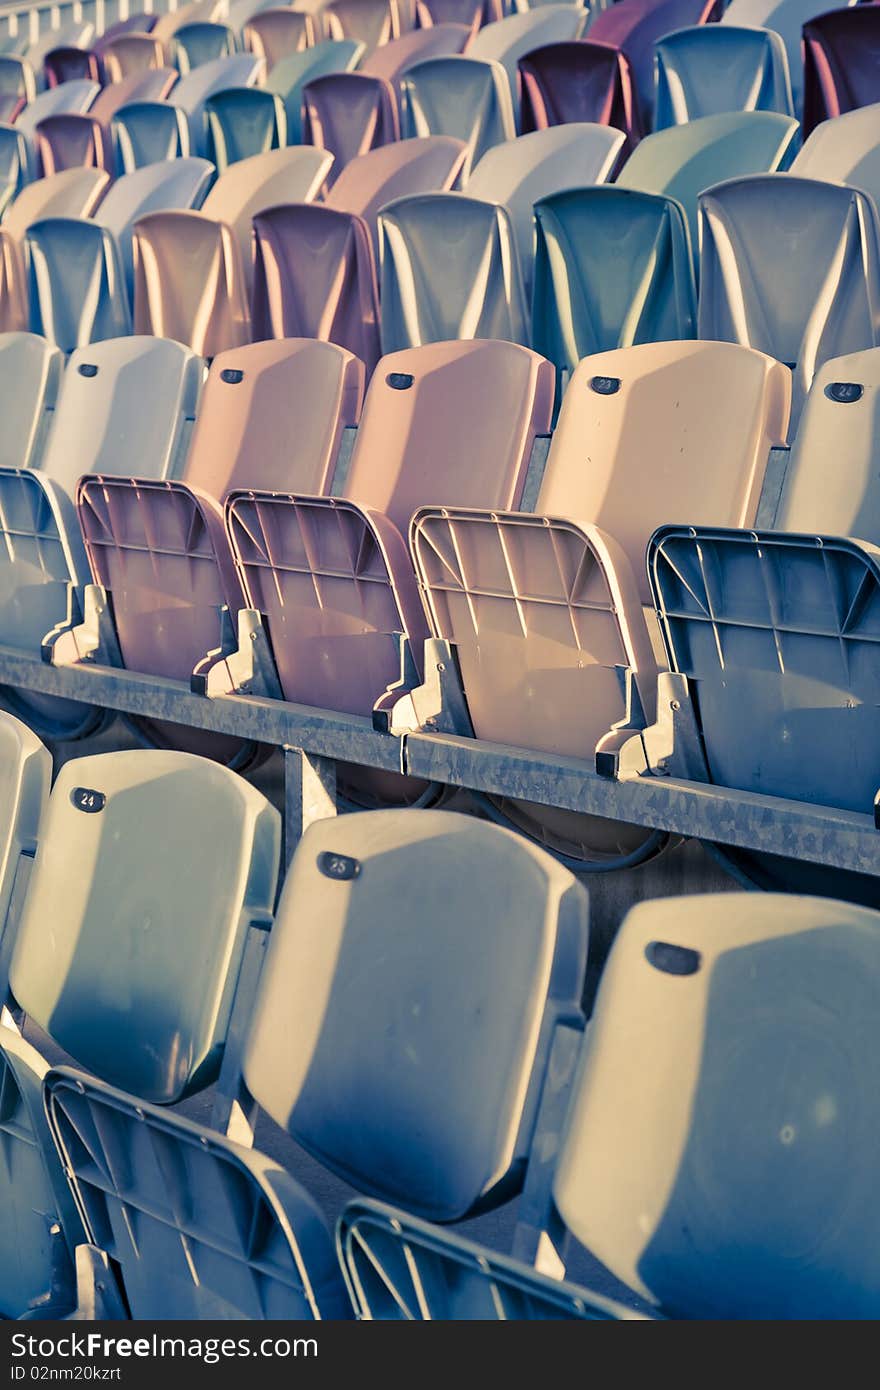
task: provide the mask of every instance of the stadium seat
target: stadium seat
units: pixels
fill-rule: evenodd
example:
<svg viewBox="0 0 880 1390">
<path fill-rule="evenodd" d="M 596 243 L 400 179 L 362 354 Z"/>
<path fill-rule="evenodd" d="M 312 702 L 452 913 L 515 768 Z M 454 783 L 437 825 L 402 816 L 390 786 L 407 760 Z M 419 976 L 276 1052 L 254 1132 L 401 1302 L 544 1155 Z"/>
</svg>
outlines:
<svg viewBox="0 0 880 1390">
<path fill-rule="evenodd" d="M 0 194 L 0 215 L 3 211 L 7 203 L 12 201 L 32 176 L 31 155 L 31 148 L 23 133 L 10 124 L 0 123 L 0 182 L 3 190 Z"/>
<path fill-rule="evenodd" d="M 267 618 L 283 694 L 288 701 L 365 715 L 400 673 L 399 633 L 409 638 L 415 663 L 420 666 L 425 624 L 404 539 L 413 510 L 429 496 L 453 505 L 515 506 L 520 497 L 535 437 L 549 428 L 553 391 L 553 369 L 534 353 L 512 344 L 472 342 L 436 344 L 384 357 L 372 378 L 347 480 L 334 498 L 238 491 L 227 500 L 227 527 L 249 604 Z"/>
<path fill-rule="evenodd" d="M 529 340 L 528 314 L 512 220 L 504 207 L 459 193 L 446 192 L 403 198 L 385 206 L 379 216 L 381 332 L 382 350 L 386 353 L 434 342 L 473 339 L 500 339 L 527 345 Z"/>
<path fill-rule="evenodd" d="M 656 68 L 654 122 L 655 130 L 730 111 L 757 110 L 776 111 L 790 116 L 794 114 L 789 70 L 785 46 L 780 36 L 771 30 L 725 25 L 710 24 L 688 27 L 662 37 L 655 44 Z"/>
<path fill-rule="evenodd" d="M 786 0 L 731 0 L 721 19 L 721 24 L 762 28 L 778 33 L 782 38 L 786 49 L 795 108 L 800 111 L 803 85 L 802 46 L 802 29 L 805 23 L 824 10 L 825 0 Z M 854 0 L 840 0 L 840 8 L 856 2 Z"/>
<path fill-rule="evenodd" d="M 253 14 L 244 27 L 243 34 L 245 49 L 266 59 L 267 69 L 270 74 L 280 61 L 294 54 L 313 47 L 317 41 L 319 30 L 317 16 L 284 7 L 273 6 Z"/>
<path fill-rule="evenodd" d="M 15 238 L 0 225 L 0 333 L 14 333 L 27 330 L 29 321 L 27 271 L 21 247 Z"/>
<path fill-rule="evenodd" d="M 444 135 L 465 141 L 468 156 L 462 171 L 462 181 L 465 185 L 473 167 L 491 147 L 515 137 L 514 111 L 506 74 L 500 63 L 474 59 L 468 55 L 428 59 L 409 68 L 401 80 L 401 133 L 404 138 Z"/>
<path fill-rule="evenodd" d="M 810 18 L 803 29 L 804 77 L 803 108 L 803 131 L 806 138 L 820 122 L 880 101 L 880 68 L 877 63 L 880 46 L 880 11 L 872 5 L 862 5 L 847 9 L 840 9 Z"/>
<path fill-rule="evenodd" d="M 188 344 L 197 354 L 209 358 L 229 348 L 241 346 L 250 340 L 248 292 L 238 239 L 232 228 L 200 211 L 180 210 L 151 213 L 142 217 L 133 225 L 133 264 L 134 282 L 133 317 L 135 333 L 150 334 Z"/>
<path fill-rule="evenodd" d="M 328 40 L 279 60 L 265 81 L 266 90 L 278 95 L 284 101 L 288 128 L 288 141 L 292 144 L 300 142 L 302 137 L 301 113 L 303 88 L 310 80 L 326 73 L 349 71 L 355 67 L 365 51 L 363 44 L 353 40 Z"/>
<path fill-rule="evenodd" d="M 126 35 L 144 33 L 149 34 L 157 22 L 158 16 L 154 13 L 148 13 L 141 11 L 135 11 L 123 20 L 118 20 L 105 27 L 100 35 L 96 36 L 93 42 L 93 48 L 103 56 L 107 49 L 118 39 Z"/>
<path fill-rule="evenodd" d="M 467 24 L 474 36 L 484 26 L 502 19 L 504 15 L 504 6 L 501 0 L 417 0 L 417 11 L 421 26 L 426 27 L 426 19 L 435 26 L 445 23 Z"/>
<path fill-rule="evenodd" d="M 132 237 L 134 225 L 143 216 L 154 211 L 199 208 L 214 176 L 213 166 L 206 160 L 179 157 L 148 165 L 117 178 L 94 214 L 94 221 L 112 233 L 120 251 L 129 301 L 133 303 L 133 260 Z"/>
<path fill-rule="evenodd" d="M 804 178 L 822 179 L 849 184 L 868 193 L 880 208 L 880 102 L 823 122 L 817 126 L 802 146 L 791 165 L 790 172 Z"/>
<path fill-rule="evenodd" d="M 400 0 L 332 0 L 321 7 L 320 14 L 326 37 L 333 40 L 349 39 L 364 43 L 368 51 L 399 37 L 402 31 L 402 8 Z"/>
<path fill-rule="evenodd" d="M 34 100 L 37 94 L 36 79 L 33 69 L 26 59 L 16 55 L 5 53 L 0 55 L 0 116 L 5 121 L 11 121 L 22 108 Z"/>
<path fill-rule="evenodd" d="M 140 168 L 190 156 L 190 134 L 189 123 L 185 113 L 164 100 L 147 100 L 127 103 L 117 111 L 111 123 L 116 155 L 121 172 L 129 174 Z"/>
<path fill-rule="evenodd" d="M 174 61 L 182 76 L 207 63 L 230 56 L 235 52 L 235 36 L 227 25 L 216 22 L 190 22 L 176 29 L 170 46 Z"/>
<path fill-rule="evenodd" d="M 654 91 L 654 45 L 658 39 L 687 25 L 702 25 L 721 14 L 720 0 L 623 0 L 595 16 L 590 26 L 589 39 L 593 42 L 609 44 L 625 53 L 632 71 L 640 110 L 647 122 L 653 107 Z"/>
<path fill-rule="evenodd" d="M 393 87 L 382 78 L 369 76 L 359 71 L 328 74 L 309 81 L 303 88 L 303 141 L 331 153 L 335 157 L 329 181 L 352 159 L 373 149 L 400 139 L 400 133 L 396 99 Z"/>
<path fill-rule="evenodd" d="M 101 64 L 98 55 L 88 49 L 78 47 L 58 46 L 46 53 L 43 62 L 43 69 L 48 87 L 52 88 L 69 81 L 84 79 L 101 83 Z"/>
<path fill-rule="evenodd" d="M 332 163 L 332 155 L 308 145 L 275 150 L 239 161 L 228 168 L 211 188 L 202 207 L 205 216 L 228 225 L 232 230 L 238 246 L 248 290 L 253 280 L 252 218 L 257 214 L 280 204 L 312 201 L 323 186 Z"/>
<path fill-rule="evenodd" d="M 260 87 L 229 89 L 209 99 L 206 105 L 208 126 L 207 153 L 221 175 L 234 162 L 287 146 L 287 119 L 284 104 L 280 97 Z"/>
<path fill-rule="evenodd" d="M 414 30 L 374 50 L 365 57 L 360 65 L 359 71 L 370 76 L 378 77 L 392 85 L 395 97 L 399 96 L 401 82 L 404 76 L 415 64 L 435 58 L 461 54 L 470 38 L 471 31 L 467 25 L 443 23 L 424 29 Z"/>
<path fill-rule="evenodd" d="M 521 13 L 512 14 L 483 26 L 468 46 L 468 56 L 475 59 L 500 62 L 507 74 L 515 111 L 519 106 L 518 65 L 520 58 L 533 50 L 548 44 L 577 39 L 587 19 L 587 11 L 579 5 L 554 3 Z"/>
<path fill-rule="evenodd" d="M 19 241 L 33 222 L 48 217 L 90 217 L 110 183 L 109 176 L 105 171 L 93 168 L 80 168 L 67 170 L 37 180 L 23 187 L 14 202 L 8 207 L 3 223 L 4 230 Z"/>
<path fill-rule="evenodd" d="M 216 18 L 221 6 L 211 0 L 193 0 L 193 3 L 185 3 L 173 11 L 166 11 L 160 14 L 150 32 L 169 49 L 173 46 L 173 38 L 177 31 L 186 24 L 203 22 L 210 23 Z"/>
<path fill-rule="evenodd" d="M 791 366 L 794 372 L 794 425 L 817 367 L 831 357 L 880 343 L 880 250 L 876 208 L 866 195 L 847 187 L 781 173 L 734 180 L 709 189 L 700 196 L 701 271 L 697 333 L 703 338 L 734 341 L 760 349 Z"/>
<path fill-rule="evenodd" d="M 46 808 L 52 776 L 52 759 L 48 750 L 29 727 L 4 711 L 0 716 L 0 784 L 2 788 L 3 819 L 0 828 L 0 979 L 4 996 L 8 995 L 7 974 L 15 932 L 14 914 L 10 910 L 16 890 L 16 878 L 20 894 L 22 860 L 31 860 L 36 848 L 40 824 Z M 10 346 L 0 338 L 0 358 L 5 364 L 11 355 Z M 0 1183 L 15 1177 L 4 1161 L 0 1166 Z M 37 383 L 21 374 L 18 379 L 26 391 Z M 9 1110 L 3 1106 L 3 1123 L 9 1123 Z M 23 422 L 16 409 L 14 426 Z M 45 1242 L 50 1232 L 43 1230 L 40 1243 Z M 4 1302 L 8 1301 L 8 1292 L 4 1291 L 0 1298 Z"/>
<path fill-rule="evenodd" d="M 432 136 L 418 139 L 402 140 L 373 150 L 349 163 L 332 186 L 325 200 L 328 207 L 361 217 L 370 227 L 375 251 L 378 255 L 378 215 L 381 209 L 397 198 L 424 192 L 450 189 L 459 180 L 468 153 L 464 142 L 445 136 Z"/>
<path fill-rule="evenodd" d="M 92 22 L 83 18 L 76 19 L 68 17 L 58 27 L 45 29 L 34 42 L 30 44 L 26 50 L 26 56 L 36 72 L 40 70 L 47 54 L 58 47 L 71 48 L 86 48 L 93 41 L 95 29 Z"/>
<path fill-rule="evenodd" d="M 616 179 L 617 186 L 650 193 L 665 194 L 681 204 L 687 216 L 694 255 L 699 251 L 697 211 L 698 195 L 711 185 L 744 175 L 771 172 L 786 166 L 793 156 L 799 129 L 796 121 L 779 113 L 751 111 L 708 116 L 657 132 L 644 139 L 630 156 Z"/>
<path fill-rule="evenodd" d="M 570 123 L 530 133 L 487 151 L 468 179 L 467 192 L 470 197 L 502 204 L 510 213 L 527 291 L 531 286 L 535 239 L 533 207 L 540 199 L 566 188 L 603 183 L 610 179 L 625 140 L 623 133 L 608 126 L 586 123 Z"/>
<path fill-rule="evenodd" d="M 205 63 L 181 78 L 171 91 L 168 101 L 186 114 L 189 123 L 191 153 L 201 157 L 206 150 L 207 129 L 206 104 L 209 98 L 228 88 L 255 85 L 264 73 L 265 61 L 251 54 L 236 54 Z"/>
<path fill-rule="evenodd" d="M 370 230 L 360 217 L 316 203 L 280 206 L 254 216 L 254 281 L 251 305 L 251 330 L 254 341 L 308 336 L 338 344 L 356 354 L 370 375 L 380 355 L 378 290 Z"/>
<path fill-rule="evenodd" d="M 0 467 L 25 469 L 39 466 L 61 383 L 64 361 L 60 351 L 44 339 L 28 332 L 3 332 L 0 336 L 0 396 L 4 425 L 0 438 Z"/>
<path fill-rule="evenodd" d="M 59 113 L 42 120 L 36 128 L 36 142 L 37 158 L 44 175 L 48 176 L 66 169 L 91 167 L 103 169 L 113 176 L 113 150 L 109 134 L 101 123 L 89 114 Z"/>
<path fill-rule="evenodd" d="M 593 122 L 613 127 L 627 135 L 627 151 L 638 142 L 643 132 L 633 74 L 626 54 L 610 44 L 581 40 L 546 45 L 528 53 L 519 62 L 521 94 L 521 130 L 525 133 L 571 122 Z"/>
<path fill-rule="evenodd" d="M 754 520 L 770 448 L 784 441 L 791 387 L 788 371 L 762 354 L 721 344 L 684 342 L 643 345 L 584 358 L 568 384 L 533 514 L 466 511 L 458 507 L 420 507 L 412 521 L 411 548 L 433 635 L 454 642 L 475 737 L 564 756 L 592 759 L 605 736 L 629 717 L 620 670 L 629 669 L 648 723 L 653 721 L 657 669 L 641 605 L 651 600 L 644 568 L 645 547 L 655 527 L 673 515 L 699 523 L 701 517 L 725 518 L 717 524 L 744 525 Z M 651 841 L 643 828 L 503 799 L 502 812 L 526 832 L 581 860 L 617 860 L 637 853 Z"/>
<path fill-rule="evenodd" d="M 535 203 L 536 250 L 532 305 L 532 346 L 555 364 L 562 378 L 571 374 L 581 359 L 595 353 L 639 344 L 695 337 L 697 299 L 685 212 L 672 198 L 609 186 L 562 191 Z"/>
<path fill-rule="evenodd" d="M 140 101 L 164 101 L 177 79 L 177 73 L 172 68 L 160 67 L 106 85 L 91 104 L 87 115 L 109 129 L 113 118 L 122 107 Z"/>
<path fill-rule="evenodd" d="M 119 250 L 112 233 L 95 222 L 79 218 L 51 217 L 31 224 L 23 241 L 29 269 L 30 328 L 67 353 L 103 339 L 121 337 L 131 332 L 131 316 L 125 277 Z"/>
<path fill-rule="evenodd" d="M 163 42 L 148 34 L 138 32 L 118 37 L 103 49 L 102 59 L 108 82 L 112 84 L 149 71 L 164 68 L 166 60 Z"/>
<path fill-rule="evenodd" d="M 48 116 L 65 112 L 82 113 L 87 110 L 99 93 L 100 87 L 95 81 L 80 80 L 65 83 L 60 86 L 40 92 L 12 118 L 18 130 L 35 146 L 37 125 Z"/>
</svg>

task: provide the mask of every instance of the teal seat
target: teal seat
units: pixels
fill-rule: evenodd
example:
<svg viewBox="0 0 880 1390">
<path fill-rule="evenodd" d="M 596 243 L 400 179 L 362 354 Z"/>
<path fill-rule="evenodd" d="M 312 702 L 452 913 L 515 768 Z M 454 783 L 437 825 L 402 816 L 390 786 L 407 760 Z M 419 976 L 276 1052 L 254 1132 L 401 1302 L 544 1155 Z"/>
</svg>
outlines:
<svg viewBox="0 0 880 1390">
<path fill-rule="evenodd" d="M 807 178 L 821 179 L 849 184 L 869 194 L 880 208 L 880 103 L 876 103 L 821 122 L 811 133 L 791 164 L 791 173 Z"/>
<path fill-rule="evenodd" d="M 235 51 L 235 36 L 232 29 L 221 23 L 196 21 L 182 25 L 174 31 L 172 45 L 174 60 L 181 74 L 186 75 L 194 69 L 214 60 L 232 55 Z"/>
<path fill-rule="evenodd" d="M 401 139 L 443 135 L 463 140 L 468 147 L 468 156 L 462 175 L 463 182 L 488 149 L 515 137 L 514 110 L 506 73 L 500 63 L 459 56 L 445 56 L 422 61 L 407 69 L 401 79 Z"/>
<path fill-rule="evenodd" d="M 127 289 L 119 249 L 112 233 L 92 220 L 60 217 L 44 219 L 31 224 L 24 238 L 29 269 L 30 328 L 67 353 L 93 342 L 123 336 L 131 332 L 131 316 Z"/>
<path fill-rule="evenodd" d="M 786 50 L 781 36 L 770 30 L 713 24 L 681 28 L 655 43 L 655 131 L 710 115 L 747 110 L 775 111 L 793 117 L 794 111 Z"/>
<path fill-rule="evenodd" d="M 275 64 L 265 83 L 265 90 L 280 97 L 284 103 L 287 121 L 288 143 L 295 144 L 302 140 L 302 89 L 312 80 L 331 73 L 353 71 L 365 52 L 367 47 L 354 39 L 324 40 L 308 49 L 292 54 Z"/>
<path fill-rule="evenodd" d="M 698 195 L 708 186 L 739 176 L 771 172 L 787 167 L 795 153 L 799 126 L 794 119 L 780 113 L 751 111 L 705 116 L 681 126 L 671 127 L 648 136 L 634 150 L 616 180 L 617 186 L 672 197 L 685 209 L 695 258 L 699 253 L 697 210 Z"/>
<path fill-rule="evenodd" d="M 0 120 L 9 121 L 23 105 L 33 100 L 37 92 L 35 72 L 28 61 L 20 56 L 5 50 L 0 56 Z"/>
<path fill-rule="evenodd" d="M 146 101 L 129 103 L 120 108 L 113 118 L 111 125 L 118 165 L 126 175 L 137 169 L 163 161 L 188 157 L 190 148 L 189 125 L 184 112 L 166 102 Z"/>
<path fill-rule="evenodd" d="M 206 104 L 209 98 L 229 88 L 254 85 L 265 72 L 265 60 L 250 54 L 237 53 L 203 63 L 182 77 L 172 90 L 168 102 L 186 114 L 190 129 L 190 148 L 193 155 L 201 157 L 205 152 L 207 133 Z"/>
<path fill-rule="evenodd" d="M 594 353 L 644 343 L 691 338 L 695 335 L 696 297 L 688 230 L 683 209 L 672 198 L 609 186 L 565 191 L 539 201 L 535 207 L 537 241 L 533 290 L 531 346 L 555 364 L 562 382 L 582 358 Z"/>
<path fill-rule="evenodd" d="M 0 128 L 0 216 L 8 203 L 12 202 L 24 185 L 32 176 L 30 157 L 30 146 L 25 136 L 12 125 L 1 123 Z"/>
<path fill-rule="evenodd" d="M 235 88 L 219 93 L 206 103 L 207 123 L 207 156 L 215 165 L 220 175 L 231 163 L 287 145 L 287 117 L 284 103 L 278 95 L 261 88 Z"/>
<path fill-rule="evenodd" d="M 833 8 L 847 8 L 857 0 L 841 0 L 833 6 L 822 0 L 732 0 L 719 21 L 723 25 L 760 27 L 780 35 L 786 50 L 796 110 L 800 110 L 800 100 L 803 83 L 802 30 L 805 23 L 816 16 Z"/>
</svg>

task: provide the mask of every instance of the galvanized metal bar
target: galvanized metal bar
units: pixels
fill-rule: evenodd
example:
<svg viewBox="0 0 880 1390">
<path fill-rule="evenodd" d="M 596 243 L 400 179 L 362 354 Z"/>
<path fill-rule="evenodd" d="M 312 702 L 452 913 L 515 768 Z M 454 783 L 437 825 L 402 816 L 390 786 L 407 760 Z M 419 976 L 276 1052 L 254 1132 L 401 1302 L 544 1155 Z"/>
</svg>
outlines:
<svg viewBox="0 0 880 1390">
<path fill-rule="evenodd" d="M 337 811 L 336 790 L 336 764 L 334 760 L 309 753 L 301 748 L 284 747 L 283 751 L 285 799 L 284 820 L 284 866 L 286 870 L 305 831 L 314 821 L 334 817 Z"/>
</svg>

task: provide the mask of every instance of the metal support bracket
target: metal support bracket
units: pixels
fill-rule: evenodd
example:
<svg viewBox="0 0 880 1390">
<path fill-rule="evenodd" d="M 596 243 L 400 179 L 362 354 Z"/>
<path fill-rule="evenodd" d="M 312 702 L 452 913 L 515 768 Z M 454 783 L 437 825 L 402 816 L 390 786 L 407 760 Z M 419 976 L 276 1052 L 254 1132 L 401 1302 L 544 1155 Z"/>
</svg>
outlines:
<svg viewBox="0 0 880 1390">
<path fill-rule="evenodd" d="M 465 697 L 455 645 L 443 639 L 427 638 L 424 647 L 424 682 L 420 684 L 408 640 L 400 634 L 401 650 L 401 677 L 376 703 L 373 710 L 373 727 L 378 732 L 401 735 L 419 730 L 432 733 L 446 733 L 474 737 Z"/>
<path fill-rule="evenodd" d="M 77 1321 L 127 1321 L 129 1317 L 107 1255 L 104 1251 L 90 1244 L 83 1244 L 76 1247 L 75 1255 L 77 1302 L 76 1311 L 66 1320 Z"/>
<path fill-rule="evenodd" d="M 192 693 L 209 697 L 234 694 L 246 694 L 281 701 L 284 696 L 262 615 L 255 609 L 239 609 L 237 621 L 237 637 L 233 630 L 230 610 L 224 606 L 218 610 L 221 627 L 220 645 L 207 654 L 194 670 L 190 684 Z"/>
<path fill-rule="evenodd" d="M 242 1070 L 245 1043 L 253 1014 L 255 1001 L 272 922 L 269 918 L 252 920 L 245 943 L 227 1030 L 222 1063 L 211 1114 L 211 1127 L 245 1147 L 253 1146 L 258 1107 L 244 1084 Z"/>
<path fill-rule="evenodd" d="M 74 1271 L 69 1249 L 58 1216 L 45 1212 L 43 1216 L 50 1244 L 50 1285 L 47 1291 L 29 1307 L 19 1320 L 64 1320 L 76 1316 L 78 1299 L 77 1282 L 74 1277 Z"/>
<path fill-rule="evenodd" d="M 103 586 L 91 583 L 84 586 L 81 605 L 77 586 L 71 583 L 68 587 L 67 619 L 47 634 L 41 644 L 41 657 L 44 662 L 56 666 L 66 666 L 86 662 L 107 667 L 122 668 L 123 664 L 113 617 L 111 596 Z"/>
<path fill-rule="evenodd" d="M 306 829 L 315 821 L 335 817 L 337 810 L 336 781 L 336 760 L 313 754 L 298 748 L 285 746 L 283 750 L 285 791 L 283 860 L 285 872 Z"/>
<path fill-rule="evenodd" d="M 596 771 L 599 776 L 616 779 L 648 775 L 671 776 L 689 781 L 710 782 L 702 740 L 687 678 L 671 671 L 658 674 L 656 723 L 645 727 L 644 714 L 639 728 L 640 703 L 632 678 L 627 683 L 627 719 L 600 741 L 596 751 Z"/>
</svg>

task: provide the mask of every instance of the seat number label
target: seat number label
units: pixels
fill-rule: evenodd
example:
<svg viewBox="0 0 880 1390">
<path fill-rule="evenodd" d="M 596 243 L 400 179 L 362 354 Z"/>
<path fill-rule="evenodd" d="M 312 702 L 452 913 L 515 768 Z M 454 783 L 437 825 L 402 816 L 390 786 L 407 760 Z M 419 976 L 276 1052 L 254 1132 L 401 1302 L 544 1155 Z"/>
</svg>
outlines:
<svg viewBox="0 0 880 1390">
<path fill-rule="evenodd" d="M 83 787 L 76 787 L 71 791 L 70 800 L 75 808 L 87 814 L 94 814 L 102 811 L 106 803 L 106 797 L 104 793 L 94 789 Z"/>
</svg>

